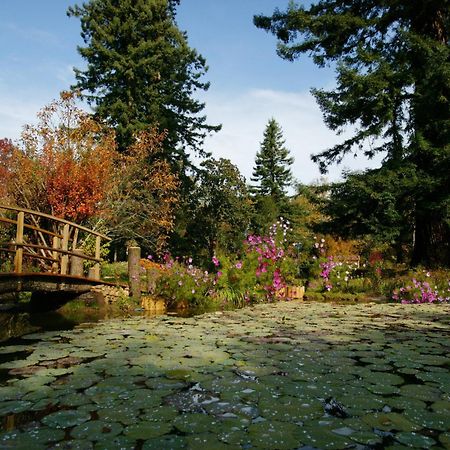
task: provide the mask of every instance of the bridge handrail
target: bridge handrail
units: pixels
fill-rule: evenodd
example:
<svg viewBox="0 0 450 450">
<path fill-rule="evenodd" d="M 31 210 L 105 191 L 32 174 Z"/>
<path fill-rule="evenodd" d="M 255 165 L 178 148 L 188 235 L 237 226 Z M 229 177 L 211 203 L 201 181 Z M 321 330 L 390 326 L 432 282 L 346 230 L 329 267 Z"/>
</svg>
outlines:
<svg viewBox="0 0 450 450">
<path fill-rule="evenodd" d="M 60 271 L 60 275 L 66 275 L 69 264 L 69 256 L 74 258 L 70 270 L 82 271 L 82 266 L 78 261 L 88 260 L 96 262 L 93 268 L 93 277 L 98 279 L 100 278 L 101 246 L 101 239 L 108 241 L 112 240 L 110 237 L 98 232 L 64 219 L 55 217 L 45 213 L 15 206 L 0 204 L 0 210 L 13 211 L 17 213 L 17 220 L 10 219 L 6 217 L 0 217 L 0 223 L 8 223 L 16 226 L 16 238 L 8 244 L 12 247 L 6 248 L 1 248 L 0 251 L 10 253 L 15 253 L 14 262 L 14 273 L 22 273 L 22 262 L 24 256 L 59 263 Z M 76 249 L 75 247 L 79 230 L 89 234 L 95 236 L 95 257 L 89 256 L 81 252 L 70 251 L 68 247 L 71 233 L 71 229 L 76 231 L 72 243 L 72 250 Z M 24 228 L 31 229 L 38 232 L 53 236 L 53 246 L 43 245 L 28 243 L 24 242 Z M 41 217 L 50 220 L 55 223 L 63 224 L 63 230 L 62 234 L 52 232 L 45 230 L 40 227 L 25 223 L 25 215 L 30 215 L 37 224 L 36 217 Z M 33 248 L 41 250 L 42 254 L 27 251 Z M 50 252 L 51 256 L 47 256 L 44 251 Z M 55 268 L 53 264 L 51 271 L 52 273 Z M 59 262 L 58 254 L 62 255 Z"/>
<path fill-rule="evenodd" d="M 112 240 L 111 238 L 101 233 L 95 231 L 88 228 L 66 220 L 64 219 L 55 217 L 51 215 L 36 211 L 18 207 L 11 206 L 0 204 L 0 209 L 5 209 L 20 212 L 24 212 L 24 213 L 42 217 L 58 222 L 69 225 L 73 227 L 78 229 L 100 237 L 108 241 Z"/>
<path fill-rule="evenodd" d="M 24 228 L 30 229 L 38 232 L 62 239 L 63 237 L 61 234 L 57 234 L 53 232 L 44 229 L 28 224 L 24 223 Z M 0 222 L 14 225 L 18 225 L 18 221 L 16 220 L 11 219 L 3 217 L 0 217 Z"/>
</svg>

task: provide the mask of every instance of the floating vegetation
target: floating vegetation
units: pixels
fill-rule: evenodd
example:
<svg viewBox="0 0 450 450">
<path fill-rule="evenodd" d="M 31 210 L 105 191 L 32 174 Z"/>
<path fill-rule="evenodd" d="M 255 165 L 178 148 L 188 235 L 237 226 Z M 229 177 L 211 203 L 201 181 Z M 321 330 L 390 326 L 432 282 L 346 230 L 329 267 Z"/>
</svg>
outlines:
<svg viewBox="0 0 450 450">
<path fill-rule="evenodd" d="M 1 348 L 0 416 L 2 421 L 0 449 L 58 448 L 127 449 L 230 448 L 257 449 L 429 448 L 450 450 L 450 305 L 395 305 L 391 304 L 337 305 L 284 302 L 262 305 L 236 311 L 211 313 L 193 318 L 181 318 L 164 316 L 108 320 L 89 327 L 80 326 L 70 331 L 34 333 Z"/>
</svg>

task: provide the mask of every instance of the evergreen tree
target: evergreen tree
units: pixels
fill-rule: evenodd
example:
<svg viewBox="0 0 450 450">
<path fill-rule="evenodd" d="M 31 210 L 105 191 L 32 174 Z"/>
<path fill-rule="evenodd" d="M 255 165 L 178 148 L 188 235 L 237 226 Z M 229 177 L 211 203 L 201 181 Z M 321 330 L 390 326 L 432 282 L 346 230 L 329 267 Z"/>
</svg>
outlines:
<svg viewBox="0 0 450 450">
<path fill-rule="evenodd" d="M 269 120 L 264 133 L 264 138 L 261 144 L 260 151 L 256 153 L 255 165 L 251 180 L 259 184 L 252 188 L 257 193 L 263 196 L 270 196 L 277 202 L 286 197 L 286 188 L 292 183 L 292 175 L 290 167 L 293 162 L 293 158 L 289 156 L 289 150 L 284 146 L 285 142 L 281 128 L 274 118 Z"/>
<path fill-rule="evenodd" d="M 96 114 L 111 124 L 116 130 L 120 149 L 125 150 L 132 142 L 133 134 L 150 126 L 158 126 L 160 131 L 168 131 L 164 145 L 165 157 L 175 163 L 183 165 L 188 161 L 186 147 L 203 154 L 202 144 L 207 132 L 216 131 L 221 127 L 207 125 L 205 116 L 200 116 L 205 105 L 192 97 L 195 90 L 207 90 L 210 84 L 200 81 L 207 69 L 205 59 L 188 46 L 186 33 L 179 30 L 175 21 L 175 9 L 180 0 L 91 0 L 81 5 L 68 8 L 68 15 L 80 18 L 83 39 L 86 46 L 77 49 L 88 65 L 84 70 L 75 69 L 77 82 L 73 88 L 80 90 L 89 103 L 95 107 Z"/>
<path fill-rule="evenodd" d="M 449 184 L 450 158 L 450 0 L 323 0 L 312 3 L 307 9 L 292 2 L 284 13 L 277 9 L 271 17 L 257 16 L 253 19 L 257 26 L 275 34 L 279 38 L 278 54 L 285 59 L 294 60 L 304 53 L 310 54 L 318 65 L 336 64 L 337 86 L 333 91 L 313 90 L 329 128 L 340 131 L 347 125 L 357 126 L 355 134 L 343 142 L 313 157 L 324 171 L 330 163 L 339 162 L 347 152 L 362 151 L 371 158 L 377 152 L 386 152 L 384 167 L 391 171 L 413 168 L 415 183 L 409 187 L 409 196 L 414 198 L 413 213 L 414 263 L 450 263 L 450 188 Z"/>
<path fill-rule="evenodd" d="M 244 177 L 240 174 L 239 169 L 228 160 L 222 158 L 218 160 L 208 159 L 202 163 L 196 178 L 196 182 L 192 192 L 191 215 L 186 234 L 190 240 L 190 248 L 199 255 L 206 253 L 207 257 L 205 262 L 210 262 L 215 253 L 219 249 L 229 252 L 236 252 L 240 250 L 247 234 L 252 212 L 252 203 L 248 193 Z"/>
</svg>

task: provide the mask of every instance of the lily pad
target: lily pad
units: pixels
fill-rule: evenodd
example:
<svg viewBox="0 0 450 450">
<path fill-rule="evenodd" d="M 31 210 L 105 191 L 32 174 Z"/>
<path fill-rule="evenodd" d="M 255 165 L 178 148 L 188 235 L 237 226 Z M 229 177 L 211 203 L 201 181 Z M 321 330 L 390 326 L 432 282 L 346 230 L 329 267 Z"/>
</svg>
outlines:
<svg viewBox="0 0 450 450">
<path fill-rule="evenodd" d="M 67 428 L 82 424 L 90 419 L 90 415 L 89 413 L 77 410 L 62 410 L 50 414 L 46 416 L 42 419 L 42 422 L 47 425 L 56 428 Z"/>
<path fill-rule="evenodd" d="M 406 445 L 410 447 L 421 448 L 425 448 L 427 449 L 436 444 L 435 440 L 427 436 L 422 435 L 417 433 L 412 432 L 410 433 L 399 433 L 395 435 L 395 439 L 399 442 Z"/>
<path fill-rule="evenodd" d="M 149 439 L 145 441 L 142 447 L 142 450 L 153 450 L 170 449 L 172 450 L 185 449 L 187 446 L 186 438 L 182 436 L 172 435 L 167 435 L 157 438 Z"/>
<path fill-rule="evenodd" d="M 96 420 L 83 423 L 79 425 L 72 429 L 70 433 L 73 438 L 83 440 L 95 441 L 100 440 L 106 437 L 108 438 L 116 436 L 122 432 L 123 426 L 117 423 L 104 421 L 100 420 Z"/>
<path fill-rule="evenodd" d="M 138 422 L 138 423 L 130 425 L 125 428 L 123 432 L 125 436 L 131 439 L 140 440 L 145 440 L 158 437 L 168 433 L 172 430 L 172 424 L 164 422 Z"/>
<path fill-rule="evenodd" d="M 113 450 L 134 450 L 136 447 L 136 441 L 127 437 L 121 436 L 113 437 L 98 440 L 95 445 L 95 450 L 106 450 L 104 449 Z"/>
<path fill-rule="evenodd" d="M 414 398 L 425 401 L 435 401 L 439 400 L 441 395 L 440 390 L 432 386 L 426 385 L 409 384 L 407 385 L 401 386 L 400 390 L 402 395 Z"/>
<path fill-rule="evenodd" d="M 23 432 L 15 431 L 5 433 L 0 436 L 0 448 L 24 448 L 27 444 L 31 450 L 31 448 L 36 448 L 36 444 L 48 444 L 52 442 L 56 442 L 64 439 L 65 433 L 61 430 L 56 430 L 52 428 L 42 427 L 40 428 L 33 428 Z"/>
<path fill-rule="evenodd" d="M 114 408 L 110 408 L 100 409 L 98 412 L 99 419 L 109 422 L 118 422 L 124 425 L 131 425 L 137 422 L 138 420 L 137 418 L 138 412 L 130 407 L 129 405 L 123 405 Z"/>
<path fill-rule="evenodd" d="M 28 401 L 18 400 L 10 400 L 12 401 L 3 402 L 0 406 L 0 416 L 3 416 L 9 414 L 16 414 L 25 411 L 31 407 L 32 403 Z"/>
<path fill-rule="evenodd" d="M 179 416 L 173 421 L 173 425 L 180 431 L 183 433 L 194 434 L 207 432 L 212 431 L 217 427 L 217 420 L 212 417 L 205 414 L 197 413 L 187 413 Z"/>
<path fill-rule="evenodd" d="M 294 424 L 283 422 L 272 421 L 268 422 L 263 422 L 255 423 L 249 426 L 248 432 L 252 445 L 257 448 L 274 449 L 290 449 L 300 447 L 302 446 L 302 442 L 300 439 L 300 427 Z"/>
<path fill-rule="evenodd" d="M 403 431 L 415 431 L 422 428 L 409 420 L 403 415 L 396 413 L 390 412 L 392 413 L 381 413 L 369 414 L 361 418 L 365 423 L 374 428 L 385 431 L 390 431 L 394 430 Z"/>
</svg>

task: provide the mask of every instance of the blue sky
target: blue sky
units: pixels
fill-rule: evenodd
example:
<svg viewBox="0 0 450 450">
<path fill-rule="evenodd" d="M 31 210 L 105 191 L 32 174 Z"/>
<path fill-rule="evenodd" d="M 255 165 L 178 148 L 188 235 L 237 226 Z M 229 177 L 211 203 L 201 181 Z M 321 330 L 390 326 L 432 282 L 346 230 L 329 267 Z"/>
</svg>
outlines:
<svg viewBox="0 0 450 450">
<path fill-rule="evenodd" d="M 247 178 L 251 176 L 255 155 L 259 148 L 265 126 L 272 116 L 282 125 L 286 144 L 295 159 L 293 170 L 295 178 L 304 183 L 311 183 L 321 177 L 317 168 L 310 160 L 310 156 L 341 141 L 343 136 L 338 137 L 323 125 L 321 114 L 308 90 L 312 87 L 329 87 L 333 85 L 333 72 L 329 69 L 319 69 L 306 57 L 293 63 L 282 60 L 276 54 L 276 39 L 253 26 L 252 20 L 253 14 L 270 14 L 277 7 L 284 9 L 289 0 L 182 0 L 177 15 L 178 26 L 187 32 L 190 46 L 196 48 L 206 59 L 210 69 L 205 79 L 212 83 L 209 91 L 198 95 L 206 104 L 205 110 L 209 123 L 223 125 L 223 130 L 207 139 L 205 147 L 216 157 L 230 158 Z M 16 0 L 0 2 L 0 136 L 18 139 L 23 125 L 33 122 L 38 111 L 74 82 L 73 67 L 83 68 L 83 63 L 76 50 L 77 45 L 82 45 L 79 21 L 66 15 L 67 7 L 77 2 L 73 0 Z M 331 168 L 327 179 L 336 180 L 344 167 L 354 169 L 377 165 L 377 161 L 368 163 L 363 157 L 348 157 L 341 166 Z"/>
</svg>

